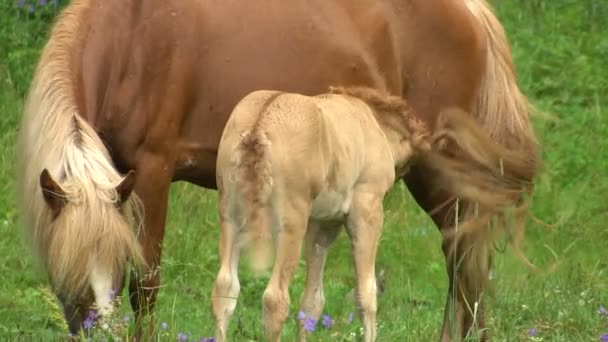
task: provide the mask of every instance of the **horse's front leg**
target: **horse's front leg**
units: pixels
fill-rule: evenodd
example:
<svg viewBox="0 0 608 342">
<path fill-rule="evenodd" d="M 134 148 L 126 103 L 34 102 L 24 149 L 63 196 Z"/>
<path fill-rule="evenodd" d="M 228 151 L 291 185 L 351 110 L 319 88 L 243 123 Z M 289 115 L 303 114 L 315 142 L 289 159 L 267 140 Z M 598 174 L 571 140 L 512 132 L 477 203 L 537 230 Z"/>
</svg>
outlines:
<svg viewBox="0 0 608 342">
<path fill-rule="evenodd" d="M 341 229 L 341 224 L 321 224 L 311 221 L 309 223 L 305 238 L 304 252 L 306 263 L 306 282 L 303 294 L 301 299 L 300 310 L 305 316 L 300 323 L 300 341 L 306 341 L 306 331 L 304 328 L 305 319 L 311 317 L 318 321 L 323 309 L 325 301 L 323 285 L 323 275 L 327 255 L 330 247 L 336 239 Z"/>
<path fill-rule="evenodd" d="M 375 273 L 375 260 L 384 217 L 382 201 L 384 194 L 376 189 L 361 187 L 354 194 L 351 210 L 348 216 L 346 227 L 351 239 L 353 256 L 357 282 L 356 291 L 356 298 L 359 312 L 364 328 L 364 341 L 369 342 L 375 341 L 376 335 L 377 291 Z"/>
<path fill-rule="evenodd" d="M 159 156 L 150 155 L 141 159 L 137 165 L 137 177 L 135 187 L 135 192 L 142 201 L 144 209 L 144 222 L 143 231 L 139 232 L 139 240 L 143 250 L 143 254 L 147 267 L 143 273 L 131 272 L 131 278 L 129 286 L 130 294 L 130 301 L 136 317 L 136 325 L 135 340 L 142 340 L 143 330 L 143 318 L 153 311 L 160 282 L 159 268 L 164 234 L 169 191 L 172 174 L 172 166 L 166 159 Z M 154 321 L 150 318 L 148 336 L 144 340 L 152 338 L 154 331 Z"/>
</svg>

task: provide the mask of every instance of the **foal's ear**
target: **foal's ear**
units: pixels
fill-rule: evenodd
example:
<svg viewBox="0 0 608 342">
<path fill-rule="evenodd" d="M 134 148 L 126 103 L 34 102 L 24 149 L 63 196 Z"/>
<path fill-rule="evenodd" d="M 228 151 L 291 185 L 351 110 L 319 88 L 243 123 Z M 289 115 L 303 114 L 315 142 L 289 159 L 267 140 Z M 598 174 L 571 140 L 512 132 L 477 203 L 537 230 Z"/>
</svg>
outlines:
<svg viewBox="0 0 608 342">
<path fill-rule="evenodd" d="M 65 193 L 52 177 L 47 169 L 44 169 L 40 175 L 40 185 L 42 189 L 42 194 L 45 201 L 55 215 L 58 215 L 61 210 L 67 202 L 66 198 Z"/>
<path fill-rule="evenodd" d="M 134 188 L 135 182 L 135 170 L 130 170 L 127 174 L 123 180 L 116 188 L 116 190 L 119 196 L 119 205 L 121 205 L 128 199 L 132 192 Z"/>
</svg>

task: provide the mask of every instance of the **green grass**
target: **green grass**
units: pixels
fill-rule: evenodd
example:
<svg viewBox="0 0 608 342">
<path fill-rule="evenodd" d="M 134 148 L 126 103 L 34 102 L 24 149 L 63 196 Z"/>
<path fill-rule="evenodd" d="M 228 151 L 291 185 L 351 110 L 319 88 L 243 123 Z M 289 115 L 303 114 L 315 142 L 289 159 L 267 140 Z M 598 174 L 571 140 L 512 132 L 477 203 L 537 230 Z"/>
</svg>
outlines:
<svg viewBox="0 0 608 342">
<path fill-rule="evenodd" d="M 601 334 L 608 332 L 608 317 L 599 315 L 598 306 L 608 306 L 608 158 L 608 20 L 608 3 L 602 0 L 511 0 L 496 1 L 498 13 L 510 39 L 522 89 L 541 109 L 555 115 L 556 121 L 535 121 L 543 146 L 544 169 L 540 178 L 532 210 L 537 217 L 554 226 L 546 228 L 530 220 L 524 251 L 532 262 L 546 269 L 555 263 L 556 269 L 538 274 L 531 273 L 508 251 L 496 257 L 495 270 L 496 297 L 487 299 L 487 324 L 498 341 L 527 340 L 527 329 L 537 327 L 544 341 L 597 341 Z M 53 14 L 51 10 L 28 17 L 14 8 L 12 1 L 0 3 L 0 160 L 0 340 L 47 340 L 62 338 L 66 333 L 56 302 L 48 291 L 46 280 L 37 270 L 20 234 L 14 198 L 14 144 L 24 96 Z M 442 319 L 447 283 L 439 234 L 402 185 L 397 185 L 386 201 L 386 224 L 376 265 L 386 272 L 385 292 L 379 297 L 379 341 L 436 341 Z M 173 339 L 179 331 L 196 337 L 213 335 L 213 319 L 209 308 L 211 287 L 218 268 L 216 193 L 185 184 L 176 184 L 172 189 L 161 274 L 162 289 L 158 298 L 155 320 L 170 325 L 163 336 Z M 360 331 L 360 322 L 346 323 L 347 315 L 355 309 L 349 295 L 355 283 L 348 239 L 344 233 L 330 252 L 325 280 L 327 302 L 324 310 L 337 321 L 332 330 L 322 329 L 311 336 L 313 341 L 351 341 Z M 261 295 L 267 279 L 255 279 L 241 272 L 242 289 L 230 333 L 236 341 L 258 338 L 260 333 Z M 294 318 L 303 286 L 303 267 L 301 263 L 290 289 Z M 289 319 L 284 330 L 285 341 L 294 340 L 296 329 L 295 320 Z M 123 300 L 120 317 L 131 313 L 129 305 Z"/>
</svg>

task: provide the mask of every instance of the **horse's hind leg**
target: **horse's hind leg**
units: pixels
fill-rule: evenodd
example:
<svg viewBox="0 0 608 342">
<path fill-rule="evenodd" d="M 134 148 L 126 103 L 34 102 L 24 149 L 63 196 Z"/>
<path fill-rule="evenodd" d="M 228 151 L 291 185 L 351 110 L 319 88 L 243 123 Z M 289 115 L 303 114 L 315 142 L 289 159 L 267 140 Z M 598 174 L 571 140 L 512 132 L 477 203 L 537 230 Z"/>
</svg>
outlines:
<svg viewBox="0 0 608 342">
<path fill-rule="evenodd" d="M 322 312 L 325 301 L 323 286 L 323 274 L 327 255 L 330 247 L 336 239 L 342 227 L 340 224 L 320 224 L 316 222 L 309 222 L 308 228 L 306 232 L 304 250 L 306 262 L 306 283 L 301 300 L 300 311 L 304 313 L 306 318 L 311 317 L 318 320 Z M 304 329 L 304 319 L 300 324 L 300 341 L 306 341 L 306 332 Z"/>
<path fill-rule="evenodd" d="M 440 111 L 449 107 L 456 107 L 472 113 L 474 111 L 479 89 L 482 85 L 482 78 L 486 55 L 483 48 L 487 41 L 471 22 L 466 21 L 470 16 L 465 5 L 459 2 L 443 1 L 451 7 L 446 12 L 430 9 L 424 13 L 435 16 L 429 22 L 446 24 L 446 28 L 438 29 L 423 25 L 413 32 L 417 33 L 416 39 L 433 41 L 419 58 L 419 63 L 408 68 L 408 86 L 404 96 L 421 119 L 432 127 Z M 474 315 L 476 292 L 472 279 L 478 279 L 481 275 L 468 273 L 472 268 L 467 266 L 468 259 L 464 259 L 459 268 L 448 267 L 448 275 L 450 279 L 450 288 L 443 321 L 442 341 L 451 341 L 452 336 L 464 336 L 472 326 L 475 319 L 478 328 L 483 328 L 482 312 L 480 305 Z M 449 209 L 455 202 L 446 203 L 452 195 L 435 190 L 431 173 L 420 164 L 416 164 L 404 178 L 410 192 L 418 203 L 431 217 L 440 230 L 444 231 L 454 223 L 454 215 Z M 463 333 L 451 335 L 451 326 L 462 329 Z M 455 260 L 445 253 L 447 265 L 453 265 Z M 435 2 L 419 2 L 420 6 L 436 6 Z M 443 34 L 451 30 L 457 30 L 459 35 Z M 466 308 L 465 297 L 471 306 L 471 311 Z M 448 245 L 444 244 L 444 253 L 448 252 Z M 450 305 L 453 301 L 456 305 L 452 309 Z M 457 263 L 460 256 L 455 255 Z"/>
<path fill-rule="evenodd" d="M 377 293 L 375 271 L 375 261 L 378 243 L 383 223 L 383 194 L 379 194 L 375 191 L 358 190 L 354 196 L 347 222 L 347 230 L 351 239 L 354 262 L 357 281 L 356 296 L 359 311 L 364 327 L 364 341 L 368 342 L 375 341 L 376 333 Z"/>
<path fill-rule="evenodd" d="M 467 251 L 465 247 L 466 240 L 460 242 L 455 254 L 450 254 L 449 251 L 452 246 L 453 241 L 445 240 L 442 245 L 449 281 L 448 293 L 444 313 L 441 341 L 445 342 L 463 339 L 475 327 L 480 330 L 481 340 L 487 340 L 487 333 L 484 328 L 483 309 L 481 301 L 482 289 L 482 278 L 488 278 L 487 269 L 473 266 L 480 261 L 485 262 L 484 260 L 474 260 L 467 257 Z M 439 229 L 443 230 L 454 225 L 456 219 L 454 209 L 455 201 L 450 199 L 450 195 L 442 191 L 431 192 L 432 187 L 428 178 L 424 177 L 424 170 L 419 170 L 419 166 L 411 169 L 410 173 L 404 178 L 413 196 L 421 207 L 428 213 L 432 213 L 430 216 Z M 488 264 L 490 261 L 490 253 L 486 250 Z M 459 207 L 463 208 L 465 203 L 459 200 Z"/>
<path fill-rule="evenodd" d="M 281 227 L 278 232 L 277 239 L 277 251 L 274 266 L 270 280 L 264 292 L 263 299 L 263 320 L 266 333 L 268 340 L 272 342 L 279 341 L 283 325 L 288 315 L 290 301 L 288 289 L 291 280 L 300 258 L 302 243 L 307 226 L 309 209 L 309 205 L 302 201 L 298 203 L 293 199 L 288 202 L 283 204 L 281 221 Z"/>
<path fill-rule="evenodd" d="M 475 252 L 478 257 L 485 257 L 487 260 L 475 260 L 470 257 L 472 244 L 469 236 L 459 241 L 455 253 L 451 254 L 450 249 L 454 247 L 452 238 L 443 241 L 442 247 L 445 257 L 449 280 L 449 291 L 444 312 L 444 319 L 442 337 L 442 341 L 451 341 L 456 336 L 464 337 L 473 333 L 472 328 L 484 328 L 483 315 L 483 308 L 481 304 L 481 300 L 483 289 L 483 282 L 481 277 L 489 277 L 485 266 L 490 264 L 490 251 Z M 487 333 L 484 329 L 479 332 L 480 341 L 487 341 Z M 454 218 L 453 214 L 448 216 Z"/>
<path fill-rule="evenodd" d="M 237 245 L 237 240 L 238 228 L 225 214 L 225 210 L 223 206 L 224 201 L 221 199 L 222 195 L 220 194 L 220 212 L 221 226 L 219 252 L 220 256 L 220 269 L 213 288 L 211 299 L 213 312 L 216 324 L 216 332 L 215 337 L 218 342 L 225 341 L 230 318 L 236 308 L 238 296 L 240 289 L 238 274 L 239 249 Z"/>
</svg>

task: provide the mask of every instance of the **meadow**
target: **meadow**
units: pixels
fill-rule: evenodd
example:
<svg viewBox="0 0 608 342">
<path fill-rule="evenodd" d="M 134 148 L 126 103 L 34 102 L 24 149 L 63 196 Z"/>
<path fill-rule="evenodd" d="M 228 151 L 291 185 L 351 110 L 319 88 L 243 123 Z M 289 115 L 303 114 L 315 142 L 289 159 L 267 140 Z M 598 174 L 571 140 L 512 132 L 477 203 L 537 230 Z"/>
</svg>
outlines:
<svg viewBox="0 0 608 342">
<path fill-rule="evenodd" d="M 522 89 L 540 109 L 553 116 L 548 119 L 537 119 L 534 123 L 542 143 L 544 164 L 533 199 L 532 211 L 537 220 L 528 218 L 526 240 L 522 247 L 527 257 L 543 271 L 531 272 L 507 249 L 496 254 L 492 276 L 496 290 L 494 296 L 486 296 L 487 325 L 496 341 L 608 341 L 608 316 L 602 308 L 608 306 L 608 21 L 608 0 L 494 0 L 494 5 L 508 35 Z M 14 146 L 23 103 L 39 53 L 58 8 L 55 1 L 35 1 L 36 7 L 20 6 L 23 1 L 3 0 L 0 8 L 0 340 L 39 341 L 59 340 L 68 334 L 58 304 L 48 288 L 46 279 L 37 269 L 21 235 L 14 191 L 15 165 Z M 378 341 L 435 341 L 439 335 L 448 283 L 439 233 L 428 217 L 419 209 L 404 186 L 398 183 L 386 199 L 386 219 L 377 260 L 377 268 L 383 271 L 383 290 L 378 302 Z M 218 269 L 218 238 L 216 192 L 177 182 L 172 188 L 161 270 L 161 289 L 155 312 L 159 340 L 172 340 L 187 335 L 190 341 L 213 335 L 214 326 L 210 306 L 211 287 Z M 355 283 L 348 238 L 342 233 L 329 255 L 325 280 L 326 302 L 325 313 L 333 318 L 333 325 L 326 327 L 319 321 L 310 341 L 356 341 L 362 327 L 356 316 L 351 322 L 348 315 L 355 311 L 351 292 Z M 241 292 L 236 312 L 231 323 L 230 335 L 233 341 L 259 340 L 260 334 L 261 297 L 267 278 L 254 279 L 244 270 L 241 274 Z M 284 341 L 295 341 L 297 308 L 303 287 L 304 270 L 302 262 L 290 289 L 292 301 L 291 315 L 284 329 Z M 126 327 L 123 338 L 133 330 L 132 312 L 127 300 L 123 299 L 116 322 Z"/>
</svg>

